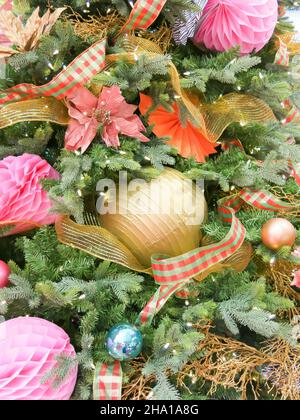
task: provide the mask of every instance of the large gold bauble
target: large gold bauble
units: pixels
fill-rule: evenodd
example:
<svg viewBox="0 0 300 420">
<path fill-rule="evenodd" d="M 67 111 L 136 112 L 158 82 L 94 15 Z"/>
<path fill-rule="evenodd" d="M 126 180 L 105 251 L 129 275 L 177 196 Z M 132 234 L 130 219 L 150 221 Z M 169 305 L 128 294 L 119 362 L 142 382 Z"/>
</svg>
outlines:
<svg viewBox="0 0 300 420">
<path fill-rule="evenodd" d="M 156 254 L 161 254 L 171 257 L 178 256 L 199 247 L 202 237 L 200 228 L 207 215 L 207 204 L 202 190 L 193 182 L 187 181 L 183 174 L 173 169 L 167 168 L 153 181 L 140 186 L 138 191 L 128 192 L 128 201 L 119 194 L 114 195 L 109 192 L 106 197 L 108 207 L 113 207 L 117 209 L 116 214 L 109 213 L 100 215 L 100 225 L 117 237 L 137 258 L 145 267 L 151 267 L 151 255 Z"/>
</svg>

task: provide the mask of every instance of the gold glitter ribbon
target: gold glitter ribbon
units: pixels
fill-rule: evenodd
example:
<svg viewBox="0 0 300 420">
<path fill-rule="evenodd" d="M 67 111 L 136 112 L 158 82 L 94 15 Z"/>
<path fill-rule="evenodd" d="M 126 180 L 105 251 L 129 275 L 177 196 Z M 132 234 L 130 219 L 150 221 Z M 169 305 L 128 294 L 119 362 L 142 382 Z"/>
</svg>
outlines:
<svg viewBox="0 0 300 420">
<path fill-rule="evenodd" d="M 0 128 L 8 127 L 17 123 L 31 121 L 47 121 L 62 125 L 68 125 L 69 121 L 69 117 L 67 108 L 62 101 L 60 101 L 52 97 L 43 98 L 28 100 L 9 104 L 2 107 L 0 111 Z"/>
</svg>

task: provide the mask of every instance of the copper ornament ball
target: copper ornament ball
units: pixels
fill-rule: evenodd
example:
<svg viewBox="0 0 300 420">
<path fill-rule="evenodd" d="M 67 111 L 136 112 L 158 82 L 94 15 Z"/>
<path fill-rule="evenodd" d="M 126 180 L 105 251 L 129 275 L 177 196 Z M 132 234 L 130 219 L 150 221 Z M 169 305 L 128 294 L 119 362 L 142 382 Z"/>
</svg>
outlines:
<svg viewBox="0 0 300 420">
<path fill-rule="evenodd" d="M 278 250 L 284 246 L 288 246 L 292 247 L 295 243 L 297 234 L 296 230 L 292 224 L 288 220 L 281 218 L 274 218 L 265 223 L 262 229 L 262 240 L 265 246 L 270 249 L 274 250 Z"/>
</svg>

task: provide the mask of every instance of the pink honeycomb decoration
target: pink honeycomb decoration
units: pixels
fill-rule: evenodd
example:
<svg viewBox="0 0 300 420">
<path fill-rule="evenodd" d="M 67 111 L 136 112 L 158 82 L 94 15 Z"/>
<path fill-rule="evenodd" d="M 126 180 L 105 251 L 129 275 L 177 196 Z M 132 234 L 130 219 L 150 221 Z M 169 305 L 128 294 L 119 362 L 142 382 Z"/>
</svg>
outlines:
<svg viewBox="0 0 300 420">
<path fill-rule="evenodd" d="M 63 329 L 48 321 L 39 318 L 27 317 L 20 317 L 4 322 L 0 324 L 0 400 L 69 400 L 74 390 L 77 377 L 77 366 L 72 371 L 64 383 L 57 388 L 49 381 L 45 383 L 42 381 L 46 373 L 57 364 L 56 356 L 64 354 L 71 357 L 76 355 L 74 348 L 70 343 L 70 339 Z"/>
<path fill-rule="evenodd" d="M 203 12 L 198 28 L 194 37 L 195 44 L 202 44 L 208 49 L 221 52 L 226 51 L 234 47 L 240 46 L 241 55 L 261 50 L 265 46 L 272 36 L 278 19 L 278 0 L 208 0 Z"/>
</svg>

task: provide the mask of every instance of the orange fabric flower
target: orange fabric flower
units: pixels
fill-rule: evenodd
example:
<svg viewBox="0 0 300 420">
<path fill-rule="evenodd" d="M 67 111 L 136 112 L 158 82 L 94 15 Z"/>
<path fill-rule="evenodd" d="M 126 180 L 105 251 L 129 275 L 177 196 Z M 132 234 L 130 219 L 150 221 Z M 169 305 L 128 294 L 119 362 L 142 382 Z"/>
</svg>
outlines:
<svg viewBox="0 0 300 420">
<path fill-rule="evenodd" d="M 149 125 L 154 125 L 153 132 L 158 137 L 170 137 L 170 140 L 166 143 L 177 149 L 180 155 L 186 158 L 193 157 L 198 162 L 205 162 L 205 157 L 216 152 L 214 145 L 209 141 L 200 128 L 194 126 L 190 121 L 186 121 L 186 125 L 184 127 L 180 120 L 180 111 L 178 106 L 175 102 L 173 105 L 173 112 L 170 112 L 160 105 L 152 112 L 150 113 L 148 121 Z M 140 111 L 142 115 L 145 115 L 153 103 L 152 98 L 141 93 L 140 98 Z"/>
</svg>

